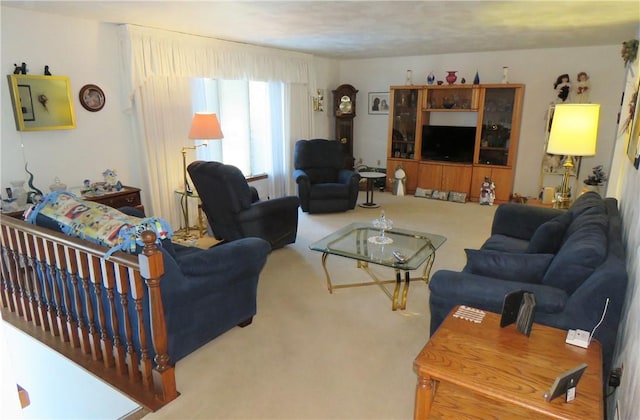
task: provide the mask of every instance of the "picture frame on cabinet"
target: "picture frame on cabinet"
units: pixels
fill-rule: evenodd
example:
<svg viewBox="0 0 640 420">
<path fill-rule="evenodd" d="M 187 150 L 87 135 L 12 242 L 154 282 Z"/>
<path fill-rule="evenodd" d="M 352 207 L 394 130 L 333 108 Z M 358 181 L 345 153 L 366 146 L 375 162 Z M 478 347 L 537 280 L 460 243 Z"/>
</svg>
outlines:
<svg viewBox="0 0 640 420">
<path fill-rule="evenodd" d="M 368 113 L 372 115 L 385 115 L 389 113 L 389 109 L 390 99 L 389 92 L 368 92 Z"/>
</svg>

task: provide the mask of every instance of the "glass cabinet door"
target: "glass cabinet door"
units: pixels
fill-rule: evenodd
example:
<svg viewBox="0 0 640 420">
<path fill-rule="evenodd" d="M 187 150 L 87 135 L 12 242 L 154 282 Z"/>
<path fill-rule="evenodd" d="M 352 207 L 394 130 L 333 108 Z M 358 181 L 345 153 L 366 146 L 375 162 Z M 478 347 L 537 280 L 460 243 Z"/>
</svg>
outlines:
<svg viewBox="0 0 640 420">
<path fill-rule="evenodd" d="M 479 152 L 477 164 L 483 164 L 501 166 L 508 166 L 509 162 L 510 145 L 512 133 L 512 127 L 514 112 L 514 107 L 516 92 L 516 88 L 487 88 L 484 97 L 482 123 Z"/>
<path fill-rule="evenodd" d="M 419 101 L 419 90 L 415 89 L 397 89 L 392 91 L 392 130 L 391 157 L 407 159 L 414 159 L 416 151 L 416 136 Z"/>
</svg>

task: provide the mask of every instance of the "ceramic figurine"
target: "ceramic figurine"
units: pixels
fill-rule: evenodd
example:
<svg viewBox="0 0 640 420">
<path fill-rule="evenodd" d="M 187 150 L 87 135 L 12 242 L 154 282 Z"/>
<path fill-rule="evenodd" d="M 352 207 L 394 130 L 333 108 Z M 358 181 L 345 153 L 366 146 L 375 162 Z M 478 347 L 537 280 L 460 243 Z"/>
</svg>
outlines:
<svg viewBox="0 0 640 420">
<path fill-rule="evenodd" d="M 473 81 L 473 84 L 476 85 L 480 84 L 480 80 L 478 71 L 476 71 Z"/>
</svg>

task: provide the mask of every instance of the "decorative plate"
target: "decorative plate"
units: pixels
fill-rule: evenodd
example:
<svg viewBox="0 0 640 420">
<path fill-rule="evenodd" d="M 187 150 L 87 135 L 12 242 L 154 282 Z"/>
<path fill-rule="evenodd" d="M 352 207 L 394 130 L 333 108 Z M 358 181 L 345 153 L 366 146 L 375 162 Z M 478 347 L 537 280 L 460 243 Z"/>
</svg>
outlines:
<svg viewBox="0 0 640 420">
<path fill-rule="evenodd" d="M 96 112 L 100 110 L 104 107 L 106 100 L 105 95 L 101 88 L 96 85 L 91 84 L 87 84 L 80 89 L 79 95 L 79 99 L 82 106 L 87 110 L 92 112 Z"/>
</svg>

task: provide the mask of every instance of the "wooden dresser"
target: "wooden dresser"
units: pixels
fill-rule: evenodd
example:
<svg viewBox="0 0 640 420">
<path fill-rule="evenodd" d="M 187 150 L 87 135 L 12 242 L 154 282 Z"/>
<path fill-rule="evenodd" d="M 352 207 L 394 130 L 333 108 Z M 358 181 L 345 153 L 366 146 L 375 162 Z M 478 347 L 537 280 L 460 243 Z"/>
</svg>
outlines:
<svg viewBox="0 0 640 420">
<path fill-rule="evenodd" d="M 144 212 L 144 207 L 142 207 L 140 189 L 135 187 L 125 186 L 119 191 L 105 192 L 98 195 L 89 195 L 83 194 L 82 197 L 84 200 L 96 202 L 115 208 L 125 207 L 125 206 L 138 208 Z"/>
</svg>

